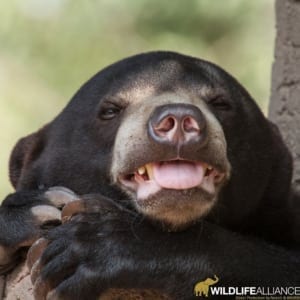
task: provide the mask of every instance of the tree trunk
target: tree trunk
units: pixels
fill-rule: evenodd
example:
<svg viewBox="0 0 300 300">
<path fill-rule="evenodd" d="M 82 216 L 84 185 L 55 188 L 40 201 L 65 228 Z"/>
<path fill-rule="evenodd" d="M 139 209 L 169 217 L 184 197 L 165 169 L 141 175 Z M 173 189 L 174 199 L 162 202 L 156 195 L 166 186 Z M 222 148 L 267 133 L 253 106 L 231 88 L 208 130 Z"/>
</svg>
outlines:
<svg viewBox="0 0 300 300">
<path fill-rule="evenodd" d="M 269 113 L 271 119 L 279 126 L 284 138 L 292 153 L 294 160 L 293 184 L 296 190 L 300 193 L 300 0 L 276 0 L 276 25 L 277 31 L 275 47 L 275 61 L 273 65 L 272 76 L 272 90 Z"/>
</svg>

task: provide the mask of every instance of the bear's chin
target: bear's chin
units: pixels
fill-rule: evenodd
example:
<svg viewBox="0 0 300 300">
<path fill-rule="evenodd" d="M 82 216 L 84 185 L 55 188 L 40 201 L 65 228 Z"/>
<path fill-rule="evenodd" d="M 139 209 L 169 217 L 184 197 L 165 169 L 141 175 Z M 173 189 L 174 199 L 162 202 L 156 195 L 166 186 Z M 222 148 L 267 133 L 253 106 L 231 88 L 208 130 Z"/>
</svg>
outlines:
<svg viewBox="0 0 300 300">
<path fill-rule="evenodd" d="M 188 227 L 192 224 L 202 219 L 206 215 L 207 215 L 217 201 L 217 194 L 211 194 L 199 188 L 191 188 L 193 189 L 181 190 L 163 189 L 145 199 L 135 199 L 134 203 L 137 210 L 155 223 L 160 225 L 165 229 L 169 231 L 181 231 Z"/>
</svg>

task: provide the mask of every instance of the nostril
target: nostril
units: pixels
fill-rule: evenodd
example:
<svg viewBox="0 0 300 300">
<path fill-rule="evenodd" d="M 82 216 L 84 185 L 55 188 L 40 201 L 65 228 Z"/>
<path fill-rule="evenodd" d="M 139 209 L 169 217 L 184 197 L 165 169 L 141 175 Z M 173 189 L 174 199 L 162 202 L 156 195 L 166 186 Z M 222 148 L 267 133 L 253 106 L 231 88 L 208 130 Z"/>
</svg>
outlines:
<svg viewBox="0 0 300 300">
<path fill-rule="evenodd" d="M 193 117 L 189 116 L 188 116 L 183 119 L 182 126 L 183 131 L 189 133 L 200 133 L 200 128 L 198 123 Z"/>
<path fill-rule="evenodd" d="M 173 116 L 169 116 L 165 118 L 164 118 L 154 129 L 156 133 L 160 134 L 164 134 L 172 130 L 176 125 L 176 121 Z"/>
</svg>

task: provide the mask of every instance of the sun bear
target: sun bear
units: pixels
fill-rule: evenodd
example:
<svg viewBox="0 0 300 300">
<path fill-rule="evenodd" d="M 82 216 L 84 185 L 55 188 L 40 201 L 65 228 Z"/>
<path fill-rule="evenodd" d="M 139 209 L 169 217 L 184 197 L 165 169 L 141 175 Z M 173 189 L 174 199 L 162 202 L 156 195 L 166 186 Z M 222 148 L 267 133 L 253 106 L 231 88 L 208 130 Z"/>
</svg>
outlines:
<svg viewBox="0 0 300 300">
<path fill-rule="evenodd" d="M 151 52 L 130 57 L 105 68 L 83 85 L 59 115 L 38 131 L 20 140 L 12 152 L 10 163 L 10 179 L 17 191 L 5 199 L 0 209 L 0 270 L 4 273 L 13 267 L 22 249 L 26 249 L 41 236 L 45 237 L 35 247 L 31 248 L 29 257 L 36 299 L 96 299 L 110 289 L 142 289 L 159 291 L 173 299 L 193 299 L 193 284 L 216 274 L 222 286 L 294 286 L 300 283 L 299 237 L 296 228 L 299 218 L 292 204 L 296 202 L 291 186 L 292 160 L 276 126 L 267 120 L 247 91 L 227 72 L 210 62 L 171 52 Z M 60 210 L 63 206 L 62 216 L 69 220 L 61 225 Z"/>
</svg>

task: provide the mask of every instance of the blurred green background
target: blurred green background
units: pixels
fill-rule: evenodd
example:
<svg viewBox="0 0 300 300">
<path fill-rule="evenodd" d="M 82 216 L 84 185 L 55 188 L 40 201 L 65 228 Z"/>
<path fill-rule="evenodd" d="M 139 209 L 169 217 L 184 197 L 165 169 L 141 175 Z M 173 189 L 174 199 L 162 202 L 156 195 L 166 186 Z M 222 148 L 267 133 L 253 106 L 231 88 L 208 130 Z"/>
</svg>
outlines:
<svg viewBox="0 0 300 300">
<path fill-rule="evenodd" d="M 158 49 L 176 51 L 210 60 L 224 67 L 244 84 L 265 111 L 270 92 L 270 78 L 275 33 L 273 0 L 258 0 L 254 1 L 244 0 L 187 0 L 92 0 L 88 1 L 64 0 L 10 0 L 0 2 L 0 162 L 0 200 L 12 190 L 8 180 L 8 164 L 9 154 L 13 146 L 19 138 L 30 133 L 49 121 L 59 112 L 82 83 L 104 66 L 124 57 L 140 52 Z"/>
</svg>

